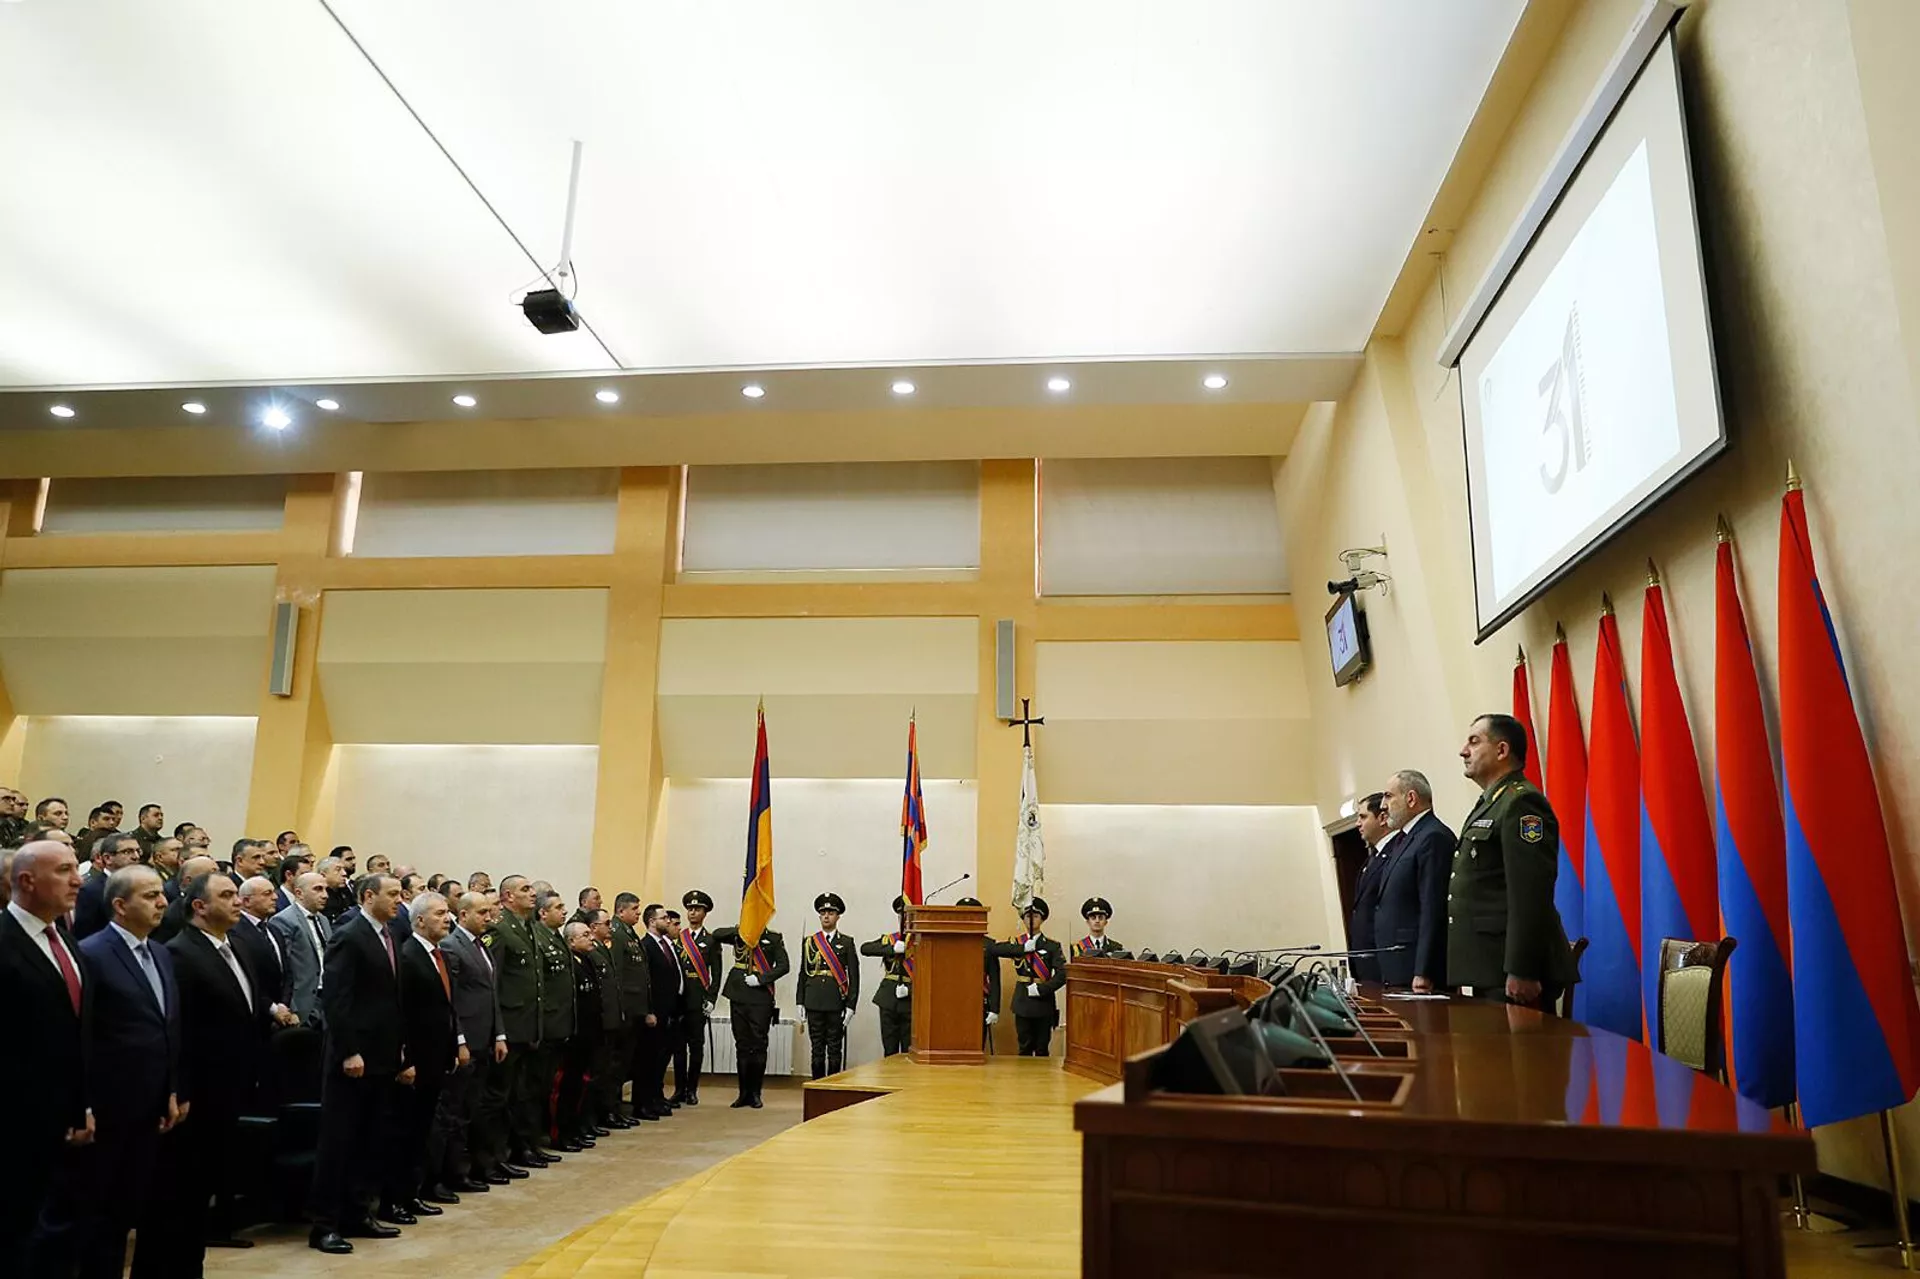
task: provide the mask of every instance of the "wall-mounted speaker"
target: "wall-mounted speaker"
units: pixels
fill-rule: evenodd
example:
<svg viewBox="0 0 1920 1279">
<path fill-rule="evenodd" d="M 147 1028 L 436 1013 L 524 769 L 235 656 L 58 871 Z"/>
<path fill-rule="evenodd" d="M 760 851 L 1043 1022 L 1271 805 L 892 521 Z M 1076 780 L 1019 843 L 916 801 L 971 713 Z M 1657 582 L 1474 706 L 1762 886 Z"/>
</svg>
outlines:
<svg viewBox="0 0 1920 1279">
<path fill-rule="evenodd" d="M 995 715 L 1003 721 L 1017 718 L 1015 690 L 1015 622 L 1011 619 L 999 619 L 996 624 L 996 652 Z"/>
<path fill-rule="evenodd" d="M 272 658 L 269 680 L 269 691 L 273 696 L 290 697 L 293 693 L 294 667 L 299 615 L 298 605 L 292 601 L 279 601 L 275 606 L 272 636 Z"/>
</svg>

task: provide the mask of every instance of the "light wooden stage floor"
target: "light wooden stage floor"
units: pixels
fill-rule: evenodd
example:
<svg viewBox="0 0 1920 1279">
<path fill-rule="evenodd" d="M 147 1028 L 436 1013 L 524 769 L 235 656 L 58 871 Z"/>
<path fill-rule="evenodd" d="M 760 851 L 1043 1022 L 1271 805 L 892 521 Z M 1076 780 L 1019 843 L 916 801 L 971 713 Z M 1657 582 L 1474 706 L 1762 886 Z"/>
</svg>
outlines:
<svg viewBox="0 0 1920 1279">
<path fill-rule="evenodd" d="M 984 1066 L 921 1066 L 895 1056 L 807 1086 L 811 1092 L 886 1093 L 799 1125 L 565 1239 L 511 1272 L 515 1279 L 570 1279 L 574 1276 L 647 1276 L 651 1279 L 902 1276 L 1078 1275 L 1080 1267 L 1080 1139 L 1072 1125 L 1072 1102 L 1099 1086 L 1061 1070 L 1058 1059 L 991 1058 Z"/>
</svg>

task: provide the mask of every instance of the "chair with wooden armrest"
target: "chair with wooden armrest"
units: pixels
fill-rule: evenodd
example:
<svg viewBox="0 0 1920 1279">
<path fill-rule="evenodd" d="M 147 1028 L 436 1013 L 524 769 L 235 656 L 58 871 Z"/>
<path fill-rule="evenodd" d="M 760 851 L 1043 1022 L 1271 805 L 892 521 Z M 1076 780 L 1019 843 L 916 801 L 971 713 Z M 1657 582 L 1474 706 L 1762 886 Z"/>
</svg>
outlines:
<svg viewBox="0 0 1920 1279">
<path fill-rule="evenodd" d="M 1727 1081 L 1725 1041 L 1722 1014 L 1725 967 L 1738 941 L 1729 937 L 1712 943 L 1670 938 L 1661 939 L 1658 976 L 1657 1043 L 1659 1051 L 1723 1083 Z"/>
</svg>

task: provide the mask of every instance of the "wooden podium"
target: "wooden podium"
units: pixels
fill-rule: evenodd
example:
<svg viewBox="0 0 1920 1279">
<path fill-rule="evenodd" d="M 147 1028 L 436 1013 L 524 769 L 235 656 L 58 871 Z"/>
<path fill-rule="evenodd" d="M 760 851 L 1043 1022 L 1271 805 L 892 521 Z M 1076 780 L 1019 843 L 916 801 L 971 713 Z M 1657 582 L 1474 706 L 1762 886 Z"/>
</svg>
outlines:
<svg viewBox="0 0 1920 1279">
<path fill-rule="evenodd" d="M 986 907 L 924 905 L 909 907 L 907 926 L 914 959 L 911 1060 L 922 1064 L 978 1065 L 985 1063 L 984 1039 L 983 951 L 988 915 Z"/>
</svg>

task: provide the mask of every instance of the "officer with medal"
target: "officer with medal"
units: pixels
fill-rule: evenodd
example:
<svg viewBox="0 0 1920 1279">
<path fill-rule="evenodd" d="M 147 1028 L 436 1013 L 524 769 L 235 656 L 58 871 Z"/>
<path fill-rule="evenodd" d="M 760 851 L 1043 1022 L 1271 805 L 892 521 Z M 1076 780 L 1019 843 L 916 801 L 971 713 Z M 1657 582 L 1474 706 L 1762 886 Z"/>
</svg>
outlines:
<svg viewBox="0 0 1920 1279">
<path fill-rule="evenodd" d="M 610 943 L 622 1017 L 622 1029 L 614 1048 L 615 1099 L 623 1082 L 640 1080 L 644 1076 L 638 1065 L 640 1037 L 638 1031 L 651 1006 L 651 978 L 638 930 L 642 909 L 638 896 L 624 891 L 616 896 Z M 650 1118 L 656 1118 L 651 1109 L 640 1106 L 644 1090 L 635 1086 L 633 1114 L 629 1118 L 615 1109 L 615 1127 L 633 1127 Z"/>
<path fill-rule="evenodd" d="M 846 1026 L 858 1004 L 859 972 L 855 942 L 836 931 L 845 904 L 838 894 L 824 891 L 813 903 L 822 927 L 804 941 L 795 1002 L 805 1010 L 810 1041 L 812 1078 L 817 1080 L 843 1069 Z"/>
<path fill-rule="evenodd" d="M 681 1035 L 675 1046 L 674 1063 L 676 1090 L 671 1100 L 690 1107 L 698 1104 L 698 1088 L 704 1063 L 707 1030 L 721 978 L 720 947 L 712 932 L 705 928 L 705 920 L 713 905 L 710 895 L 700 890 L 691 890 L 682 895 L 687 922 L 678 935 L 677 943 L 684 975 Z"/>
<path fill-rule="evenodd" d="M 913 962 L 906 932 L 885 932 L 876 939 L 860 946 L 860 955 L 883 959 L 883 975 L 872 1000 L 879 1012 L 883 1057 L 911 1050 Z M 905 902 L 903 896 L 896 896 L 891 906 L 897 918 L 904 918 Z"/>
<path fill-rule="evenodd" d="M 508 1177 L 525 1176 L 525 1169 L 545 1167 L 551 1161 L 538 1150 L 545 1135 L 538 1125 L 545 1089 L 536 1079 L 537 1058 L 542 1041 L 543 1007 L 540 954 L 534 940 L 534 899 L 532 886 L 525 876 L 511 875 L 501 882 L 501 911 L 484 938 L 495 972 L 496 988 L 508 1052 L 500 1067 L 489 1076 L 490 1107 L 505 1118 L 508 1137 L 506 1167 Z"/>
<path fill-rule="evenodd" d="M 1483 788 L 1481 796 L 1462 825 L 1449 883 L 1447 974 L 1462 994 L 1552 1011 L 1560 994 L 1577 978 L 1577 969 L 1553 899 L 1560 852 L 1557 819 L 1545 796 L 1523 776 L 1529 746 L 1524 728 L 1511 715 L 1491 714 L 1475 719 L 1460 753 L 1465 775 Z"/>
<path fill-rule="evenodd" d="M 758 945 L 748 948 L 737 927 L 716 928 L 711 935 L 716 943 L 733 946 L 734 962 L 724 982 L 723 993 L 729 1001 L 731 1022 L 735 1037 L 739 1095 L 730 1108 L 762 1108 L 762 1089 L 766 1069 L 770 1028 L 776 1013 L 774 986 L 778 979 L 790 972 L 790 962 L 782 936 L 770 927 L 763 930 Z"/>
<path fill-rule="evenodd" d="M 1071 952 L 1073 958 L 1112 956 L 1125 948 L 1118 941 L 1109 937 L 1106 930 L 1112 914 L 1112 906 L 1104 897 L 1089 897 L 1083 904 L 1081 914 L 1089 929 L 1088 934 L 1074 943 Z"/>
<path fill-rule="evenodd" d="M 988 1052 L 992 1051 L 991 1027 L 1000 1019 L 1001 989 L 1001 964 L 992 952 L 990 942 L 983 945 L 983 1046 Z M 973 896 L 960 898 L 955 905 L 984 908 L 984 903 Z"/>
<path fill-rule="evenodd" d="M 540 1142 L 550 1142 L 555 1126 L 554 1088 L 569 1042 L 575 1031 L 575 964 L 570 950 L 560 934 L 568 915 L 564 899 L 557 893 L 549 891 L 540 898 L 532 934 L 540 962 L 541 992 L 541 1043 L 535 1051 L 535 1079 L 539 1087 L 537 1121 Z M 583 1148 L 576 1142 L 564 1138 L 555 1143 L 557 1149 L 571 1154 Z M 548 1151 L 546 1156 L 551 1162 L 559 1157 Z"/>
<path fill-rule="evenodd" d="M 988 950 L 995 957 L 1014 960 L 1018 983 L 1012 999 L 1019 1055 L 1041 1057 L 1049 1056 L 1051 1035 L 1059 1016 L 1055 996 L 1066 980 L 1066 960 L 1060 943 L 1042 934 L 1042 927 L 1051 912 L 1043 898 L 1034 896 L 1022 914 L 1028 932 L 1008 942 L 989 943 Z"/>
</svg>

